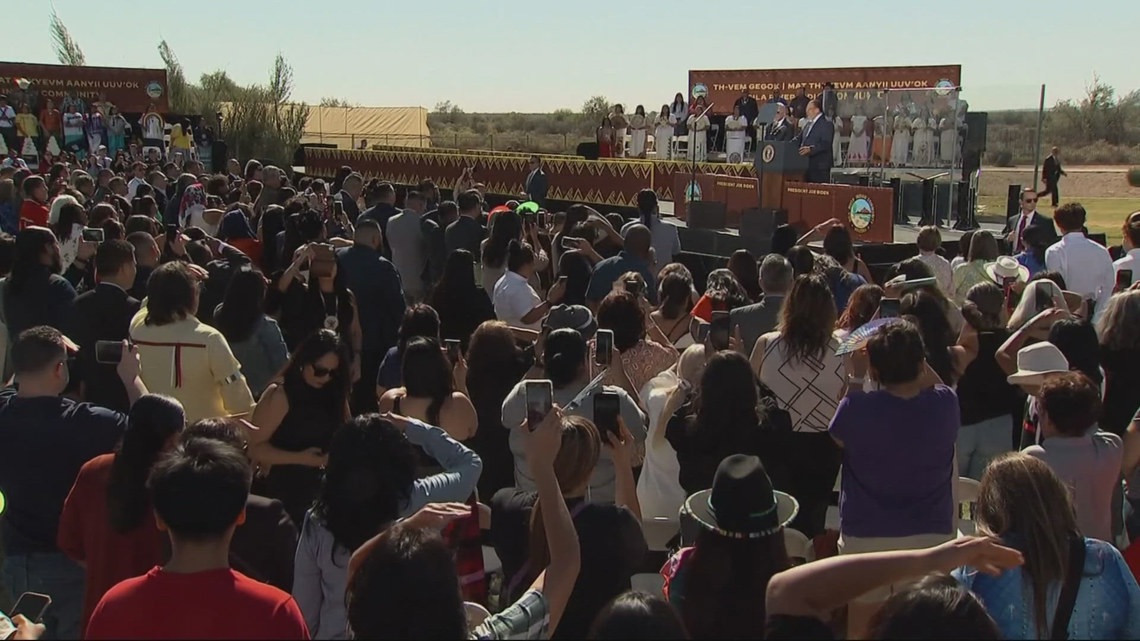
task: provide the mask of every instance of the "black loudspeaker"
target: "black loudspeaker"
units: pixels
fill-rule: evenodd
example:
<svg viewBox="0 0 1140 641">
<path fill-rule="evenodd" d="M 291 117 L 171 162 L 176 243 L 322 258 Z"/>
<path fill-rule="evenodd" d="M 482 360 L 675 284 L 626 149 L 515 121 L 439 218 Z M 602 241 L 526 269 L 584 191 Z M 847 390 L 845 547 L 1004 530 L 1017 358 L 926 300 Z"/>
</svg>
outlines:
<svg viewBox="0 0 1140 641">
<path fill-rule="evenodd" d="M 1007 210 L 1006 215 L 1007 219 L 1012 216 L 1017 215 L 1020 210 L 1020 199 L 1022 191 L 1022 186 L 1019 184 L 1013 184 L 1008 186 L 1007 197 Z"/>
<path fill-rule="evenodd" d="M 712 201 L 695 201 L 688 203 L 687 225 L 691 229 L 699 229 L 722 230 L 726 227 L 727 208 L 725 203 Z"/>
<path fill-rule="evenodd" d="M 988 113 L 984 112 L 968 112 L 965 116 L 965 121 L 967 128 L 966 140 L 964 146 L 966 150 L 972 150 L 980 153 L 986 150 L 987 135 Z"/>
<path fill-rule="evenodd" d="M 787 209 L 763 208 L 751 208 L 742 210 L 739 225 L 739 233 L 741 237 L 750 239 L 761 238 L 770 240 L 776 227 L 787 223 L 788 218 Z"/>
<path fill-rule="evenodd" d="M 859 176 L 858 185 L 866 187 L 870 185 L 870 177 L 866 175 Z"/>
<path fill-rule="evenodd" d="M 599 150 L 597 142 L 581 142 L 576 149 L 576 154 L 588 160 L 597 160 L 599 157 Z"/>
<path fill-rule="evenodd" d="M 211 170 L 214 173 L 225 173 L 228 159 L 227 154 L 228 148 L 224 140 L 215 140 L 212 145 L 211 152 L 212 153 L 211 162 L 212 167 Z M 304 166 L 303 164 L 298 166 Z"/>
<path fill-rule="evenodd" d="M 892 177 L 889 182 L 889 186 L 893 192 L 894 211 L 892 212 L 893 224 L 905 224 L 909 221 L 903 213 L 902 194 L 902 180 L 898 177 Z"/>
</svg>

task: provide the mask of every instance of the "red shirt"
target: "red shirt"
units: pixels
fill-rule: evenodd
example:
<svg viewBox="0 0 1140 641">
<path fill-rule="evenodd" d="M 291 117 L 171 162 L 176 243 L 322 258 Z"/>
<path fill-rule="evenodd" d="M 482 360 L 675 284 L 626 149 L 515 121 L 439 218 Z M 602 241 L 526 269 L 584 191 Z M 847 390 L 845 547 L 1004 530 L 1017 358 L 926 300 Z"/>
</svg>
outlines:
<svg viewBox="0 0 1140 641">
<path fill-rule="evenodd" d="M 57 540 L 60 550 L 70 558 L 86 565 L 86 576 L 82 623 L 86 625 L 95 606 L 107 591 L 123 580 L 142 575 L 165 560 L 165 537 L 157 528 L 152 511 L 148 506 L 141 524 L 129 533 L 119 534 L 110 525 L 107 501 L 107 490 L 114 454 L 106 454 L 97 457 L 83 465 L 66 500 L 61 514 Z"/>
<path fill-rule="evenodd" d="M 29 226 L 36 226 L 47 227 L 49 219 L 49 207 L 29 199 L 25 199 L 22 203 L 19 215 L 19 228 L 23 229 Z"/>
<path fill-rule="evenodd" d="M 275 587 L 255 581 L 230 568 L 186 574 L 169 573 L 157 566 L 145 575 L 123 581 L 107 592 L 95 609 L 86 630 L 85 639 L 262 639 L 307 640 L 310 636 L 299 607 L 290 595 Z"/>
</svg>

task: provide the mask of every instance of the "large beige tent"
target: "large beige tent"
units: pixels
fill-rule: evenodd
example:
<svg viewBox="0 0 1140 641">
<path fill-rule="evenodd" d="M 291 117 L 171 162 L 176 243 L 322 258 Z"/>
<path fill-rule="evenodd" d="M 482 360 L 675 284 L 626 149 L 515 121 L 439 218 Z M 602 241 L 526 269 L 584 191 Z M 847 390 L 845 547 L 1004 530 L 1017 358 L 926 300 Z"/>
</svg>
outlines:
<svg viewBox="0 0 1140 641">
<path fill-rule="evenodd" d="M 427 122 L 428 109 L 420 107 L 320 107 L 312 106 L 301 142 L 332 144 L 345 149 L 359 149 L 364 140 L 368 146 L 379 145 L 418 147 L 431 147 L 431 142 Z"/>
</svg>

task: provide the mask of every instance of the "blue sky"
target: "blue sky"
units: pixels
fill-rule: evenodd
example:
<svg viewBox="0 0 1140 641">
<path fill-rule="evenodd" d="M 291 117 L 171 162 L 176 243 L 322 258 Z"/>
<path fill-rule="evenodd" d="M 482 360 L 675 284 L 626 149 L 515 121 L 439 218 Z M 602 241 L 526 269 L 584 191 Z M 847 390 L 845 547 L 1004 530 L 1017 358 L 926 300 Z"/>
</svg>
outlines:
<svg viewBox="0 0 1140 641">
<path fill-rule="evenodd" d="M 577 109 L 590 95 L 603 94 L 615 102 L 661 104 L 686 87 L 688 69 L 823 67 L 961 63 L 964 95 L 974 109 L 1036 107 L 1040 83 L 1048 84 L 1047 103 L 1080 95 L 1094 72 L 1123 93 L 1138 87 L 1135 27 L 1140 24 L 1140 0 L 1087 0 L 1077 3 L 1054 0 L 837 1 L 793 2 L 775 19 L 772 3 L 718 0 L 599 1 L 497 0 L 342 0 L 310 2 L 200 0 L 178 6 L 158 0 L 55 0 L 56 8 L 93 65 L 160 67 L 156 44 L 165 37 L 191 76 L 223 68 L 239 82 L 263 81 L 278 50 L 293 64 L 297 98 L 313 102 L 330 95 L 368 106 L 432 106 L 447 99 L 469 111 L 547 111 L 562 107 Z M 0 60 L 54 63 L 48 28 L 49 1 L 32 0 L 10 15 L 22 28 L 8 28 L 0 42 Z M 692 45 L 689 15 L 704 15 L 702 38 Z"/>
</svg>

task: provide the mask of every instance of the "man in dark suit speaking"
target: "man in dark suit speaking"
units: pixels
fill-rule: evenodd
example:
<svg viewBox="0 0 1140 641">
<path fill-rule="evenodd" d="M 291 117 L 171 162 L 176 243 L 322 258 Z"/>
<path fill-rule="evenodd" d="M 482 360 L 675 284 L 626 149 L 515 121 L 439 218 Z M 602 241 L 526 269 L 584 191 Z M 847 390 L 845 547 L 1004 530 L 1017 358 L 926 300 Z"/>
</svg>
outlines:
<svg viewBox="0 0 1140 641">
<path fill-rule="evenodd" d="M 823 117 L 820 99 L 816 98 L 808 102 L 807 111 L 808 122 L 804 126 L 801 132 L 794 140 L 800 144 L 799 154 L 808 158 L 808 167 L 805 177 L 805 181 L 811 183 L 829 183 L 831 176 L 831 169 L 833 165 L 833 151 L 832 147 L 834 131 L 832 123 Z"/>
<path fill-rule="evenodd" d="M 765 127 L 763 139 L 766 141 L 774 141 L 785 142 L 793 139 L 795 135 L 794 129 L 791 122 L 787 119 L 788 109 L 783 103 L 777 104 L 776 114 L 772 122 Z"/>
</svg>

